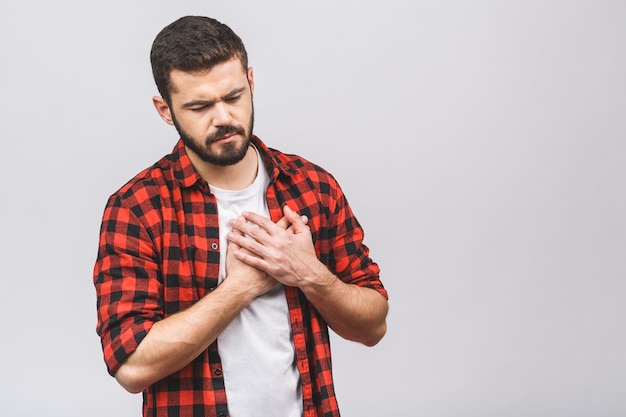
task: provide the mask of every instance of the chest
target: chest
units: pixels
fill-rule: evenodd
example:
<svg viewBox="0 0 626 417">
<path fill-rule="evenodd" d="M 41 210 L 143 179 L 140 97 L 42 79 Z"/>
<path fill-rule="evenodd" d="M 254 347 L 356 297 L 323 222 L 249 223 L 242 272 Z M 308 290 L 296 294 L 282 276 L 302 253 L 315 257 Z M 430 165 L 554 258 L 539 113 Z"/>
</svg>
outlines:
<svg viewBox="0 0 626 417">
<path fill-rule="evenodd" d="M 166 315 L 175 313 L 188 307 L 217 287 L 220 275 L 220 261 L 223 253 L 222 248 L 226 243 L 224 239 L 220 239 L 220 231 L 225 234 L 219 222 L 233 214 L 242 207 L 231 207 L 229 211 L 222 213 L 214 194 L 196 188 L 174 189 L 167 197 L 161 199 L 159 224 L 153 228 L 155 235 L 155 244 L 160 258 L 164 308 Z M 323 203 L 313 192 L 299 189 L 289 191 L 271 184 L 265 191 L 265 198 L 261 200 L 266 205 L 267 213 L 273 221 L 278 221 L 282 216 L 282 207 L 286 204 L 298 212 L 308 217 L 317 254 L 321 260 L 328 259 L 328 233 L 331 229 Z"/>
</svg>

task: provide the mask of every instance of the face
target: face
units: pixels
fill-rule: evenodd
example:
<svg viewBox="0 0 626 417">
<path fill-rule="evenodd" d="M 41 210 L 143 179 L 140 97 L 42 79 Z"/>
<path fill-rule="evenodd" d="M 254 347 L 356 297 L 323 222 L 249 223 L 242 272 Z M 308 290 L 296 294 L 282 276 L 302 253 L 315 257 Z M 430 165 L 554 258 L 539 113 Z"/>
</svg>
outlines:
<svg viewBox="0 0 626 417">
<path fill-rule="evenodd" d="M 195 156 L 204 162 L 219 166 L 227 166 L 235 164 L 243 159 L 247 152 L 253 127 L 254 114 L 252 96 L 254 87 L 252 69 L 244 71 L 239 60 L 235 59 L 219 64 L 207 71 L 191 73 L 175 70 L 170 74 L 172 89 L 170 107 L 159 97 L 154 97 L 155 105 L 161 116 L 166 122 L 175 126 L 191 157 Z"/>
</svg>

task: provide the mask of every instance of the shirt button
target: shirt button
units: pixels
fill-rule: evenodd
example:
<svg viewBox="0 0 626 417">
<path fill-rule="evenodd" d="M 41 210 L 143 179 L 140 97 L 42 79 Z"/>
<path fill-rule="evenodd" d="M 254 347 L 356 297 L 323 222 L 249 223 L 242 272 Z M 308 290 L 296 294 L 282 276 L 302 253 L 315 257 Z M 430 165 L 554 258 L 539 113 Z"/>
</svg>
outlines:
<svg viewBox="0 0 626 417">
<path fill-rule="evenodd" d="M 211 248 L 214 250 L 217 250 L 219 246 L 218 245 L 218 244 L 214 242 L 214 243 L 211 244 Z"/>
<path fill-rule="evenodd" d="M 218 369 L 215 370 L 215 374 L 219 376 L 220 375 L 222 374 L 222 370 L 218 368 Z"/>
</svg>

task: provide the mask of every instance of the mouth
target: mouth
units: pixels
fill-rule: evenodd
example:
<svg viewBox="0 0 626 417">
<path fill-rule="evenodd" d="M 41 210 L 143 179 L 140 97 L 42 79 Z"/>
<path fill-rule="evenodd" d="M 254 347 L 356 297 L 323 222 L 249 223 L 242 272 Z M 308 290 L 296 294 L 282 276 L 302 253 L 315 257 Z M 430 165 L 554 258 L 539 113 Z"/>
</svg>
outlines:
<svg viewBox="0 0 626 417">
<path fill-rule="evenodd" d="M 220 126 L 217 131 L 207 137 L 206 141 L 208 145 L 212 143 L 223 144 L 229 143 L 235 140 L 239 134 L 243 137 L 245 134 L 244 130 L 235 126 Z"/>
<path fill-rule="evenodd" d="M 213 141 L 219 143 L 224 143 L 229 142 L 235 138 L 238 134 L 237 132 L 234 132 L 218 137 Z"/>
</svg>

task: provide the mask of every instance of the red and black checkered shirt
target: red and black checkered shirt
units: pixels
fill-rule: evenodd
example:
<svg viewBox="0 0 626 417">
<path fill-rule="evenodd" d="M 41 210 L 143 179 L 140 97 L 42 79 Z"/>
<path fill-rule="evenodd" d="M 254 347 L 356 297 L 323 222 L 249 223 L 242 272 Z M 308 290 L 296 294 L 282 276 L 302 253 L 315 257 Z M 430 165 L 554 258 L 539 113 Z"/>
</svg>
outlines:
<svg viewBox="0 0 626 417">
<path fill-rule="evenodd" d="M 109 373 L 114 374 L 125 360 L 137 347 L 155 322 L 190 306 L 217 286 L 220 258 L 218 222 L 215 198 L 206 182 L 195 171 L 180 140 L 172 153 L 139 174 L 110 197 L 104 211 L 97 259 L 94 269 L 94 281 L 97 294 L 98 331 Z M 308 217 L 318 258 L 343 281 L 376 290 L 387 298 L 387 293 L 379 279 L 379 267 L 369 258 L 369 250 L 362 242 L 363 232 L 336 180 L 325 170 L 297 156 L 287 155 L 266 147 L 256 136 L 252 142 L 261 152 L 271 180 L 266 196 L 271 218 L 276 222 L 281 218 L 284 204 Z M 222 367 L 216 344 L 212 343 L 208 349 L 183 369 L 149 387 L 143 394 L 143 416 L 176 416 L 187 417 L 228 416 L 228 409 Z M 339 416 L 333 385 L 328 329 L 326 323 L 298 289 L 285 286 L 298 368 L 301 375 L 304 416 Z"/>
</svg>

